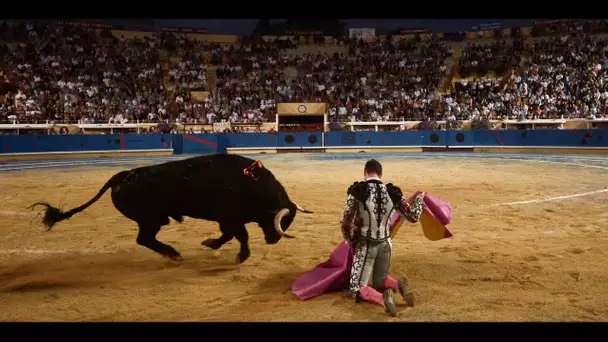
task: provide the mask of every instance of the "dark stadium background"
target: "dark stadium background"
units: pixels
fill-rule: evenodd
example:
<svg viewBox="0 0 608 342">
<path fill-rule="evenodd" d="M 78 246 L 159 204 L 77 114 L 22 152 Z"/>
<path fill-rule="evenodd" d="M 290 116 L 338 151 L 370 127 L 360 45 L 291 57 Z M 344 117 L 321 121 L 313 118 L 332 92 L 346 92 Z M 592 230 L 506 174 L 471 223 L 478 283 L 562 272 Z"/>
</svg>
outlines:
<svg viewBox="0 0 608 342">
<path fill-rule="evenodd" d="M 486 24 L 500 23 L 500 28 L 521 27 L 532 26 L 533 22 L 541 19 L 452 19 L 448 20 L 424 19 L 350 19 L 348 20 L 340 20 L 346 23 L 346 28 L 375 28 L 378 30 L 395 30 L 401 28 L 424 28 L 434 32 L 444 32 L 471 31 L 474 26 Z M 198 27 L 207 29 L 211 33 L 218 34 L 222 33 L 226 34 L 247 35 L 254 29 L 260 19 L 220 20 L 163 20 L 154 20 L 156 26 L 165 27 Z M 272 22 L 286 20 L 284 19 L 274 19 Z"/>
<path fill-rule="evenodd" d="M 352 28 L 376 28 L 376 34 L 385 34 L 397 29 L 425 29 L 431 32 L 445 32 L 474 31 L 484 26 L 486 30 L 501 28 L 524 27 L 532 27 L 535 22 L 543 19 L 484 19 L 477 19 L 352 19 L 339 20 L 345 24 L 345 29 Z M 210 34 L 228 34 L 245 36 L 251 34 L 260 21 L 260 19 L 155 19 L 107 19 L 105 20 L 95 20 L 129 28 L 138 28 L 142 29 L 170 27 L 197 28 L 206 30 Z M 280 23 L 288 19 L 272 19 L 271 24 Z"/>
</svg>

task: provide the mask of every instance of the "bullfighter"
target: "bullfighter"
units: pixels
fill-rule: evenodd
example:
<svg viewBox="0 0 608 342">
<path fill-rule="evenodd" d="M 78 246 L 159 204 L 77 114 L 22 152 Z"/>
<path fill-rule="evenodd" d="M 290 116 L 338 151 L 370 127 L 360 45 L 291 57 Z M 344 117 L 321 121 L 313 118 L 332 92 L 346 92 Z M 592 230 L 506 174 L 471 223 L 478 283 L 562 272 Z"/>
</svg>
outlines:
<svg viewBox="0 0 608 342">
<path fill-rule="evenodd" d="M 350 276 L 349 289 L 357 303 L 367 301 L 381 305 L 394 317 L 398 315 L 394 300 L 394 292 L 398 290 L 408 306 L 413 306 L 413 294 L 406 277 L 395 280 L 389 274 L 392 255 L 392 247 L 390 227 L 391 218 L 396 211 L 409 222 L 416 223 L 420 218 L 423 208 L 424 191 L 417 196 L 410 207 L 399 188 L 391 184 L 384 184 L 381 179 L 382 175 L 382 165 L 376 160 L 372 159 L 366 162 L 364 169 L 364 181 L 354 183 L 347 191 L 348 196 L 341 223 L 342 232 L 346 241 L 354 247 L 355 254 Z M 367 285 L 372 277 L 372 287 Z"/>
</svg>

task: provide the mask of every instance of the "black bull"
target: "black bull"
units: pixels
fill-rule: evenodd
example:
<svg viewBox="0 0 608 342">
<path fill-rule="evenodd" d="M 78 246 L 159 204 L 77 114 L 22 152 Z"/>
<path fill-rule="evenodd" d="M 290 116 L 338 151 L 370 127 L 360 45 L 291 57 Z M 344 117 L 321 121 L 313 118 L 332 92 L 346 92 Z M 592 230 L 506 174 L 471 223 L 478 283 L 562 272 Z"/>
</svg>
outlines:
<svg viewBox="0 0 608 342">
<path fill-rule="evenodd" d="M 46 207 L 43 223 L 50 230 L 54 224 L 71 217 L 75 214 L 84 210 L 101 198 L 106 191 L 111 188 L 111 198 L 117 210 L 125 216 L 139 224 L 137 243 L 174 260 L 179 261 L 183 260 L 180 254 L 172 247 L 157 240 L 156 236 L 161 227 L 170 223 L 169 218 L 181 223 L 184 216 L 218 222 L 222 235 L 216 239 L 207 239 L 201 244 L 213 249 L 218 249 L 233 238 L 237 239 L 240 244 L 240 250 L 237 256 L 237 262 L 244 262 L 250 255 L 248 244 L 248 233 L 244 224 L 255 222 L 262 228 L 267 244 L 275 244 L 283 237 L 294 238 L 284 232 L 290 227 L 298 210 L 307 213 L 311 213 L 290 200 L 286 190 L 270 171 L 254 160 L 236 155 L 211 155 L 197 157 L 119 172 L 108 180 L 95 197 L 83 205 L 64 212 L 46 203 L 37 203 L 32 206 L 42 205 Z"/>
</svg>

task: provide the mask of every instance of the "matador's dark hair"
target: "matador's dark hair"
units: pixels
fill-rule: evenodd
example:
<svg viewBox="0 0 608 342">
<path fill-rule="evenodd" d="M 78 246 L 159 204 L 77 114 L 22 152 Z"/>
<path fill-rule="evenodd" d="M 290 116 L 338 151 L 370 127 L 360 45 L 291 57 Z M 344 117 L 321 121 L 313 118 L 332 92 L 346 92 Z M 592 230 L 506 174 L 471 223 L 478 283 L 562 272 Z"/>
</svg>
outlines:
<svg viewBox="0 0 608 342">
<path fill-rule="evenodd" d="M 367 161 L 364 168 L 364 172 L 368 174 L 372 174 L 374 173 L 378 175 L 378 176 L 382 176 L 382 165 L 377 160 L 373 159 Z"/>
</svg>

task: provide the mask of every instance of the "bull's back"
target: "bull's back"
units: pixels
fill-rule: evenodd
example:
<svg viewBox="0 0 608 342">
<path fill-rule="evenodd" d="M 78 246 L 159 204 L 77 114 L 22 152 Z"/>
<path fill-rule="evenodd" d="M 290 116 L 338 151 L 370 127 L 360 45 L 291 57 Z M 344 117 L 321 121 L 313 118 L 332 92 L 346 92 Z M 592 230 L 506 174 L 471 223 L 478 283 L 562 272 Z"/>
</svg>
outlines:
<svg viewBox="0 0 608 342">
<path fill-rule="evenodd" d="M 149 210 L 163 213 L 169 216 L 174 215 L 182 215 L 211 220 L 218 220 L 224 217 L 234 217 L 235 213 L 250 217 L 255 216 L 255 213 L 276 207 L 281 200 L 276 191 L 278 183 L 270 171 L 266 169 L 257 169 L 253 171 L 254 175 L 260 179 L 256 180 L 242 171 L 255 162 L 255 160 L 236 155 L 210 155 L 197 157 L 134 169 L 121 185 L 124 196 L 147 206 Z"/>
</svg>

